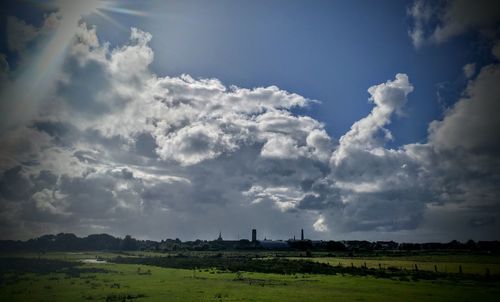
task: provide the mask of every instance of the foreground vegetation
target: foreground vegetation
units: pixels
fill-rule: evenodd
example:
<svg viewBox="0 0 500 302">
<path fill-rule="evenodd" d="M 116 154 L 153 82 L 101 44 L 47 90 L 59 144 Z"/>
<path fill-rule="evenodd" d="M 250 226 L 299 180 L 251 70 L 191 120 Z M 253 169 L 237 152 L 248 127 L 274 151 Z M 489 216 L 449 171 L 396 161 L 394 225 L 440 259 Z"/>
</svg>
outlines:
<svg viewBox="0 0 500 302">
<path fill-rule="evenodd" d="M 416 265 L 414 269 L 402 269 L 392 266 L 385 268 L 380 267 L 376 268 L 368 268 L 366 263 L 358 267 L 353 265 L 345 266 L 341 264 L 333 265 L 324 262 L 320 262 L 312 260 L 277 258 L 255 258 L 242 255 L 230 257 L 224 257 L 220 255 L 199 257 L 201 256 L 192 256 L 176 255 L 178 256 L 158 257 L 118 257 L 110 261 L 120 263 L 158 266 L 160 267 L 190 269 L 205 269 L 214 268 L 218 270 L 237 273 L 242 271 L 264 273 L 274 273 L 287 275 L 292 274 L 314 274 L 331 275 L 372 276 L 378 278 L 387 278 L 406 281 L 411 280 L 415 281 L 420 280 L 441 280 L 494 282 L 500 280 L 500 275 L 492 274 L 488 271 L 485 275 L 459 272 L 457 273 L 450 273 L 426 270 L 420 270 Z"/>
<path fill-rule="evenodd" d="M 454 278 L 447 278 L 447 275 L 437 275 L 431 280 L 420 278 L 410 271 L 406 274 L 382 276 L 370 273 L 378 270 L 358 268 L 341 272 L 334 266 L 300 260 L 277 258 L 255 258 L 253 253 L 247 253 L 245 262 L 234 255 L 198 255 L 182 256 L 161 257 L 157 254 L 73 253 L 48 253 L 41 255 L 26 255 L 22 258 L 13 256 L 0 258 L 0 295 L 3 301 L 403 301 L 496 301 L 500 293 L 499 281 L 494 273 L 488 281 L 483 278 L 464 278 L 467 274 Z M 90 264 L 81 262 L 85 257 L 95 259 L 106 259 L 121 262 L 138 262 L 156 261 L 155 265 L 114 263 L 104 262 L 97 264 Z M 160 261 L 164 261 L 163 265 L 176 265 L 192 269 L 167 268 L 158 266 Z M 240 263 L 238 267 L 223 267 L 220 263 Z M 278 274 L 269 271 L 287 269 Z M 251 270 L 254 264 L 253 272 L 245 271 L 239 269 Z M 257 272 L 264 269 L 267 273 Z"/>
<path fill-rule="evenodd" d="M 483 275 L 492 274 L 500 274 L 500 257 L 495 256 L 459 255 L 446 255 L 432 256 L 426 255 L 424 256 L 396 257 L 322 257 L 324 256 L 307 258 L 301 257 L 292 257 L 288 258 L 300 260 L 305 259 L 316 262 L 329 264 L 335 266 L 343 266 L 366 267 L 369 269 L 385 269 L 416 270 L 444 273 L 458 273 Z"/>
</svg>

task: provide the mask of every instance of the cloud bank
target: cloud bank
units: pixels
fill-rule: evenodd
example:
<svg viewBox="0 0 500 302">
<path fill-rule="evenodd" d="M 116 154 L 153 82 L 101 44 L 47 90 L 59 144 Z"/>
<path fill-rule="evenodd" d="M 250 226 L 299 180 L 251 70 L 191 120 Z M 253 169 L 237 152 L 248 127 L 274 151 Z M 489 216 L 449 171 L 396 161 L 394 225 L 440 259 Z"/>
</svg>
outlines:
<svg viewBox="0 0 500 302">
<path fill-rule="evenodd" d="M 414 240 L 443 240 L 463 236 L 485 239 L 495 238 L 500 210 L 498 185 L 500 171 L 497 108 L 499 64 L 493 63 L 468 76 L 469 83 L 461 98 L 445 113 L 443 119 L 430 123 L 427 141 L 388 149 L 387 143 L 394 138 L 389 128 L 393 117 L 402 115 L 409 96 L 415 88 L 407 74 L 401 73 L 383 83 L 368 88 L 369 100 L 373 107 L 369 114 L 354 123 L 349 131 L 337 140 L 328 134 L 323 123 L 309 116 L 296 114 L 296 109 L 307 107 L 314 101 L 274 86 L 249 89 L 225 85 L 216 79 L 195 79 L 188 75 L 176 77 L 160 76 L 149 70 L 156 54 L 149 45 L 153 35 L 133 27 L 127 44 L 115 47 L 98 39 L 96 28 L 79 21 L 52 85 L 39 100 L 41 104 L 30 115 L 2 128 L 0 158 L 0 237 L 5 238 L 25 238 L 44 233 L 65 231 L 83 234 L 102 232 L 159 239 L 167 237 L 212 238 L 221 230 L 229 237 L 245 236 L 252 227 L 268 238 L 291 238 L 302 226 L 313 238 L 354 238 Z M 41 29 L 17 19 L 10 19 L 9 49 L 19 53 L 20 61 L 30 61 L 31 49 L 47 38 L 40 32 L 58 30 L 51 14 Z M 454 14 L 446 15 L 435 39 L 442 41 L 465 30 L 470 24 L 453 30 Z M 24 78 L 3 57 L 2 86 L 23 84 Z M 424 26 L 427 11 L 417 2 L 411 13 Z M 11 108 L 12 99 L 2 98 L 5 108 Z"/>
</svg>

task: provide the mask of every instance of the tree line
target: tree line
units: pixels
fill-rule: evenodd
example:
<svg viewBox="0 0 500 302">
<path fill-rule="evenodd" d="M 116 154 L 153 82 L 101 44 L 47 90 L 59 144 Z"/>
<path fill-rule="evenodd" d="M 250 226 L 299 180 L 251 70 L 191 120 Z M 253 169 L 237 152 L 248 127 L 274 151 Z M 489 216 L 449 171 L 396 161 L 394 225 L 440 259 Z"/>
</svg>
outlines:
<svg viewBox="0 0 500 302">
<path fill-rule="evenodd" d="M 56 235 L 46 235 L 24 241 L 0 240 L 0 251 L 97 251 L 101 250 L 116 251 L 157 251 L 161 252 L 194 251 L 248 250 L 260 250 L 265 249 L 257 242 L 251 242 L 245 239 L 234 241 L 205 240 L 183 241 L 179 239 L 168 239 L 159 241 L 145 240 L 140 240 L 128 235 L 123 238 L 116 237 L 106 234 L 95 234 L 84 237 L 80 237 L 70 233 L 61 233 Z M 391 241 L 379 241 L 375 242 L 365 241 L 332 241 L 290 240 L 285 248 L 281 247 L 279 249 L 306 251 L 346 252 L 351 253 L 357 252 L 390 251 L 448 250 L 486 252 L 500 252 L 500 241 L 473 241 L 461 242 L 454 240 L 447 243 L 398 243 Z"/>
</svg>

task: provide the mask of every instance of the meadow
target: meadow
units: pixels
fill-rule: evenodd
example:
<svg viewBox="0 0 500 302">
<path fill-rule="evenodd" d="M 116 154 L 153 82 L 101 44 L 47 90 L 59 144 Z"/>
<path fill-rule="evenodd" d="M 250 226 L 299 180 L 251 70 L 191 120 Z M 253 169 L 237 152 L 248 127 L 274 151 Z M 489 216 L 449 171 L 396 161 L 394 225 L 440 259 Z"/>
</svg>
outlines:
<svg viewBox="0 0 500 302">
<path fill-rule="evenodd" d="M 254 301 L 461 301 L 497 301 L 500 294 L 499 280 L 495 278 L 489 281 L 458 279 L 415 280 L 411 278 L 379 278 L 370 275 L 362 276 L 347 274 L 336 274 L 332 275 L 295 273 L 291 274 L 281 274 L 222 270 L 213 268 L 193 269 L 181 269 L 135 264 L 123 264 L 106 262 L 94 263 L 85 263 L 81 260 L 90 259 L 114 260 L 118 256 L 137 260 L 165 256 L 157 253 L 114 253 L 92 252 L 71 253 L 57 252 L 58 253 L 4 255 L 1 259 L 0 297 L 2 301 Z M 467 263 L 472 266 L 477 262 L 479 272 L 485 263 L 489 265 L 497 260 L 497 257 L 481 256 L 462 256 L 460 258 L 443 256 L 425 259 L 429 262 L 454 263 Z M 415 260 L 426 262 L 421 258 L 398 259 L 394 258 L 375 259 L 318 257 L 309 260 L 323 262 L 343 260 L 368 262 L 375 261 L 405 261 L 409 263 Z"/>
<path fill-rule="evenodd" d="M 403 270 L 417 270 L 434 271 L 448 273 L 460 273 L 460 269 L 462 273 L 483 274 L 487 274 L 488 270 L 492 274 L 500 274 L 500 257 L 485 255 L 480 256 L 448 255 L 420 255 L 422 256 L 392 257 L 336 257 L 314 257 L 312 258 L 292 257 L 288 259 L 308 259 L 312 261 L 334 265 L 361 267 L 365 266 L 368 268 L 383 268 L 381 269 L 395 268 Z"/>
</svg>

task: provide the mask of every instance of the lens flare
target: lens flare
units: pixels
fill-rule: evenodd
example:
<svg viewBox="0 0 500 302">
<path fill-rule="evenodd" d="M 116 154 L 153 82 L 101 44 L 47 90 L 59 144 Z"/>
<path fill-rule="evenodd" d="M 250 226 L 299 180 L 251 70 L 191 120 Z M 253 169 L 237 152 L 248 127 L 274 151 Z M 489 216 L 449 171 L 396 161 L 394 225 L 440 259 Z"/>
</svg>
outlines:
<svg viewBox="0 0 500 302">
<path fill-rule="evenodd" d="M 145 12 L 142 11 L 129 9 L 120 7 L 112 6 L 107 6 L 102 8 L 101 9 L 101 10 L 108 11 L 110 12 L 123 14 L 136 16 L 147 17 L 149 16 L 149 14 Z"/>
</svg>

